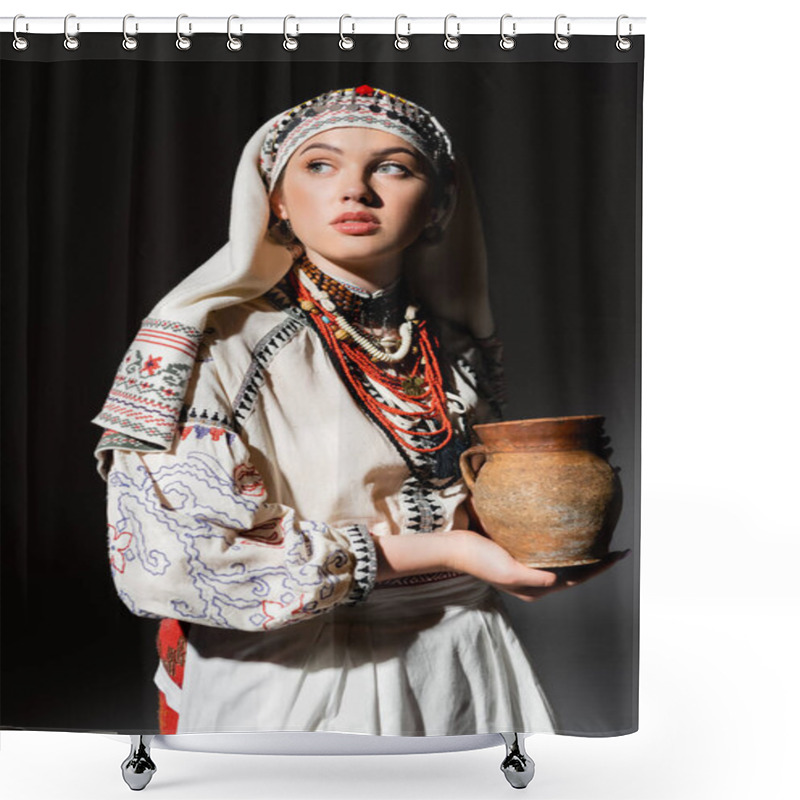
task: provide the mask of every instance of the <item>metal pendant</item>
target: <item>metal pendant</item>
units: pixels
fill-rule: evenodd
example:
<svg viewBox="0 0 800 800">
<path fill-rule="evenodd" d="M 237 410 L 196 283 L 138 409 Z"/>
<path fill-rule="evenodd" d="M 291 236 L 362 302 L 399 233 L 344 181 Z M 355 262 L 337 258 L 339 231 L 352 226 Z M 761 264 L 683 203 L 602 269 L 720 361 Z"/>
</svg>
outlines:
<svg viewBox="0 0 800 800">
<path fill-rule="evenodd" d="M 403 391 L 408 395 L 414 397 L 422 395 L 424 393 L 425 383 L 425 379 L 420 376 L 413 376 L 403 380 L 402 385 Z"/>
</svg>

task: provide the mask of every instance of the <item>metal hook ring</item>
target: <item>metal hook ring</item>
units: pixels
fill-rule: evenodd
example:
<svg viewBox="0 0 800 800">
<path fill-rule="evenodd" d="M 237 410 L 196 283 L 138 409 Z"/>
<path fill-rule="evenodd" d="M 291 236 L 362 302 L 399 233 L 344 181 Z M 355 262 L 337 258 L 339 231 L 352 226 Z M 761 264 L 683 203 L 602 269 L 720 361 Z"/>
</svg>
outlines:
<svg viewBox="0 0 800 800">
<path fill-rule="evenodd" d="M 617 40 L 615 44 L 616 48 L 621 52 L 625 52 L 631 49 L 632 43 L 630 39 L 622 36 L 620 32 L 621 25 L 620 24 L 622 19 L 629 19 L 628 15 L 621 15 L 617 18 L 616 25 L 616 32 Z M 632 25 L 628 22 L 628 34 L 632 34 Z"/>
<path fill-rule="evenodd" d="M 509 35 L 504 32 L 504 23 L 507 18 L 513 18 L 513 14 L 503 14 L 500 20 L 500 47 L 505 50 L 509 50 L 514 48 L 516 43 L 515 37 L 516 35 L 516 23 L 512 21 L 512 34 Z"/>
<path fill-rule="evenodd" d="M 292 15 L 288 15 L 284 17 L 283 31 L 284 35 L 283 47 L 286 51 L 295 51 L 299 45 L 298 40 L 288 35 L 287 28 L 288 20 L 297 18 Z M 295 35 L 299 34 L 299 25 L 296 25 Z"/>
<path fill-rule="evenodd" d="M 407 31 L 406 36 L 401 36 L 399 33 L 399 20 L 402 18 L 409 19 L 406 15 L 402 14 L 395 17 L 395 40 L 394 45 L 397 50 L 407 50 L 410 46 L 410 40 L 406 37 L 411 37 L 411 30 L 410 23 L 407 23 Z"/>
<path fill-rule="evenodd" d="M 64 40 L 63 45 L 65 49 L 72 51 L 78 49 L 80 43 L 77 36 L 70 36 L 68 29 L 68 23 L 70 18 L 76 18 L 76 14 L 67 14 L 64 19 Z M 76 23 L 76 33 L 80 31 L 79 23 Z"/>
<path fill-rule="evenodd" d="M 567 23 L 567 37 L 561 35 L 558 30 L 559 24 L 559 20 L 568 18 L 566 14 L 560 14 L 555 17 L 554 26 L 554 36 L 555 34 L 554 47 L 560 51 L 565 51 L 569 48 L 570 44 L 569 38 L 570 34 L 570 22 Z"/>
<path fill-rule="evenodd" d="M 345 36 L 343 32 L 343 22 L 346 18 L 353 19 L 351 15 L 345 14 L 340 17 L 339 24 L 339 37 L 340 35 L 339 46 L 341 50 L 353 50 L 355 43 L 353 37 Z M 355 33 L 355 24 L 351 23 L 351 33 Z"/>
<path fill-rule="evenodd" d="M 448 23 L 451 18 L 455 18 L 458 19 L 456 14 L 449 14 L 445 17 L 444 24 L 444 32 L 445 38 L 443 44 L 446 49 L 450 50 L 454 50 L 458 48 L 460 44 L 459 38 L 460 32 L 460 22 L 457 21 L 456 26 L 456 35 L 452 36 L 448 31 Z"/>
<path fill-rule="evenodd" d="M 138 41 L 135 36 L 130 36 L 127 32 L 127 22 L 129 19 L 136 18 L 131 14 L 127 14 L 123 17 L 122 28 L 123 39 L 121 44 L 123 48 L 129 51 L 135 50 L 138 46 Z M 138 33 L 138 23 L 135 23 L 135 29 Z"/>
<path fill-rule="evenodd" d="M 238 15 L 232 15 L 228 17 L 227 24 L 227 32 L 228 40 L 226 45 L 229 50 L 233 52 L 241 50 L 243 43 L 241 38 L 234 37 L 231 32 L 231 24 L 233 19 L 239 19 Z M 241 34 L 244 27 L 240 24 L 239 28 Z"/>
<path fill-rule="evenodd" d="M 176 47 L 180 50 L 184 51 L 189 49 L 192 43 L 190 39 L 182 34 L 180 30 L 180 23 L 183 18 L 188 18 L 188 14 L 179 14 L 176 20 L 176 33 L 177 37 L 176 42 Z M 189 32 L 191 33 L 192 28 L 191 21 L 189 24 Z"/>
<path fill-rule="evenodd" d="M 29 44 L 28 40 L 25 38 L 18 35 L 17 28 L 17 21 L 20 19 L 25 19 L 25 15 L 18 14 L 13 19 L 12 27 L 13 35 L 13 46 L 15 50 L 20 51 L 26 50 Z M 28 23 L 25 23 L 25 29 L 28 30 Z"/>
</svg>

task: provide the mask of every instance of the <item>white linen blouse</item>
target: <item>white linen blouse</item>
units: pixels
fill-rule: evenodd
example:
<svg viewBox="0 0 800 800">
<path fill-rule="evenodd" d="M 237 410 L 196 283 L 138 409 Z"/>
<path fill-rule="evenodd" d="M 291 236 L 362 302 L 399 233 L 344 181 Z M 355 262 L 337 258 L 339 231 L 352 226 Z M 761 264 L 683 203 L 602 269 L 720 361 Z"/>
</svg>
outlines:
<svg viewBox="0 0 800 800">
<path fill-rule="evenodd" d="M 322 340 L 281 284 L 260 298 L 211 313 L 189 383 L 180 430 L 167 451 L 104 450 L 107 478 L 108 543 L 115 589 L 130 611 L 143 617 L 176 619 L 190 623 L 183 686 L 177 687 L 161 664 L 153 680 L 179 714 L 178 733 L 283 730 L 320 730 L 387 735 L 436 735 L 553 731 L 553 715 L 529 658 L 513 629 L 495 588 L 460 573 L 439 573 L 376 583 L 375 536 L 410 535 L 468 527 L 467 489 L 461 479 L 440 490 L 425 486 L 347 390 Z M 470 440 L 472 424 L 494 418 L 480 352 L 470 337 L 443 323 L 441 342 L 453 380 L 448 409 L 452 424 Z M 387 404 L 399 402 L 374 383 Z"/>
</svg>

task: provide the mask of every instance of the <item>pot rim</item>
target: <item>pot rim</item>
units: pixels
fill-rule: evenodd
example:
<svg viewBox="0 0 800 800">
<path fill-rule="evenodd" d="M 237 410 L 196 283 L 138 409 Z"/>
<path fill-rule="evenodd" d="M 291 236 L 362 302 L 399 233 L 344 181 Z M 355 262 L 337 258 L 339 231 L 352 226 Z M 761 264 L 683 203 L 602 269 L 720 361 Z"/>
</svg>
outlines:
<svg viewBox="0 0 800 800">
<path fill-rule="evenodd" d="M 532 418 L 500 421 L 500 422 L 479 423 L 472 426 L 476 431 L 483 428 L 496 428 L 517 425 L 521 423 L 565 423 L 581 421 L 605 420 L 604 415 L 577 415 L 575 416 L 549 417 L 541 418 Z"/>
</svg>

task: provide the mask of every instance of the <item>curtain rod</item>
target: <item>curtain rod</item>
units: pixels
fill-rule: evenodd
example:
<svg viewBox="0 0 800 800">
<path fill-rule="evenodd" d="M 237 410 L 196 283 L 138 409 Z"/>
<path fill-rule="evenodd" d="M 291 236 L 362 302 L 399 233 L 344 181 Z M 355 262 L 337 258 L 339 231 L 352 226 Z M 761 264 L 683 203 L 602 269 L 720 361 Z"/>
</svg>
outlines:
<svg viewBox="0 0 800 800">
<path fill-rule="evenodd" d="M 284 17 L 236 17 L 231 21 L 232 29 L 237 35 L 256 34 L 282 34 L 286 32 L 293 36 L 304 33 L 353 34 L 395 34 L 395 25 L 400 36 L 420 34 L 445 34 L 445 17 L 362 17 L 346 15 L 341 19 L 337 17 L 311 17 L 290 15 L 286 22 Z M 515 17 L 506 13 L 502 28 L 507 36 L 531 34 L 554 34 L 558 18 L 558 30 L 563 35 L 617 35 L 618 17 L 571 17 L 565 14 L 557 17 Z M 16 27 L 17 34 L 64 34 L 66 23 L 71 36 L 87 33 L 122 32 L 123 17 L 83 17 L 71 14 L 66 21 L 64 17 L 28 17 L 20 14 Z M 462 17 L 447 15 L 447 30 L 451 36 L 478 34 L 500 34 L 501 17 Z M 173 17 L 138 17 L 129 14 L 125 28 L 129 35 L 176 32 L 178 20 Z M 227 33 L 229 17 L 197 17 L 181 14 L 180 29 L 183 35 L 202 33 Z M 619 22 L 619 33 L 623 36 L 644 34 L 645 18 L 624 16 Z M 0 32 L 13 32 L 14 17 L 0 17 Z"/>
</svg>

